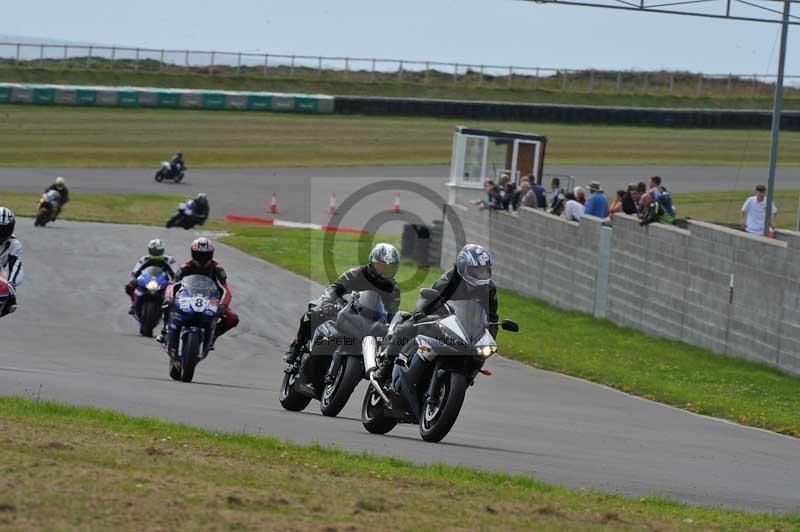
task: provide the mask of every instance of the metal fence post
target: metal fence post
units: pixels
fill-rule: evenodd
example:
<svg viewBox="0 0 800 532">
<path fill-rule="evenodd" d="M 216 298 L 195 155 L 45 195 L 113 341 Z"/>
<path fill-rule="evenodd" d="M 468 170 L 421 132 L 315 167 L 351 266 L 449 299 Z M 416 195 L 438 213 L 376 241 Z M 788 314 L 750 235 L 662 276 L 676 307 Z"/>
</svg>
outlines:
<svg viewBox="0 0 800 532">
<path fill-rule="evenodd" d="M 513 79 L 513 66 L 509 66 L 508 69 L 508 76 L 507 83 L 508 87 L 512 87 Z"/>
<path fill-rule="evenodd" d="M 86 61 L 86 68 L 89 69 L 91 68 L 91 58 L 93 51 L 93 50 L 92 46 L 89 46 Z"/>
<path fill-rule="evenodd" d="M 403 80 L 404 64 L 405 63 L 401 60 L 399 63 L 398 76 L 398 80 L 401 81 Z"/>
<path fill-rule="evenodd" d="M 730 95 L 732 88 L 732 74 L 729 73 L 727 81 L 726 94 L 729 95 Z"/>
<path fill-rule="evenodd" d="M 318 76 L 321 77 L 322 77 L 322 59 L 321 55 L 318 59 Z"/>
<path fill-rule="evenodd" d="M 135 53 L 135 58 L 134 67 L 135 71 L 139 71 L 140 50 L 137 46 Z M 159 71 L 163 67 L 164 59 L 164 52 L 162 49 L 161 55 L 161 59 Z"/>
<path fill-rule="evenodd" d="M 185 53 L 185 71 L 188 72 L 189 70 L 189 50 L 186 50 Z"/>
<path fill-rule="evenodd" d="M 454 83 L 456 83 L 458 80 L 458 63 L 455 63 L 454 65 L 453 78 Z"/>
<path fill-rule="evenodd" d="M 345 57 L 344 60 L 344 76 L 345 78 L 349 77 L 349 57 Z"/>
<path fill-rule="evenodd" d="M 68 52 L 68 46 L 64 44 L 64 51 L 62 63 L 62 67 L 65 69 L 67 68 Z"/>
<path fill-rule="evenodd" d="M 483 65 L 480 66 L 479 76 L 479 80 L 478 84 L 482 86 L 483 84 L 484 78 L 485 66 Z"/>
<path fill-rule="evenodd" d="M 237 56 L 237 75 L 239 75 L 241 71 L 241 52 L 239 52 Z"/>
<path fill-rule="evenodd" d="M 20 50 L 21 46 L 20 43 L 17 43 L 16 46 L 16 57 L 15 61 L 18 65 L 20 63 L 21 49 Z"/>
<path fill-rule="evenodd" d="M 649 81 L 648 73 L 646 71 L 643 75 L 643 79 L 642 94 L 646 95 L 648 91 Z"/>
<path fill-rule="evenodd" d="M 671 73 L 669 77 L 669 92 L 670 96 L 673 92 L 674 88 L 674 74 Z"/>
<path fill-rule="evenodd" d="M 263 74 L 266 78 L 268 70 L 269 66 L 269 54 L 265 54 L 264 59 L 263 72 Z"/>
<path fill-rule="evenodd" d="M 43 67 L 44 65 L 44 44 L 40 44 L 40 66 Z"/>
<path fill-rule="evenodd" d="M 210 58 L 209 72 L 212 76 L 214 74 L 215 66 L 215 51 L 211 51 Z"/>
<path fill-rule="evenodd" d="M 375 80 L 376 70 L 376 60 L 374 57 L 371 61 L 370 81 L 374 81 Z"/>
<path fill-rule="evenodd" d="M 756 94 L 757 74 L 754 74 L 752 79 L 751 92 L 751 98 L 755 100 Z"/>
<path fill-rule="evenodd" d="M 696 91 L 696 97 L 700 97 L 702 93 L 703 78 L 702 74 L 698 74 L 697 80 Z"/>
<path fill-rule="evenodd" d="M 561 88 L 562 92 L 567 92 L 568 80 L 567 75 L 568 75 L 566 70 L 562 71 L 562 86 Z"/>
<path fill-rule="evenodd" d="M 590 70 L 589 77 L 589 84 L 588 91 L 590 94 L 593 93 L 595 78 L 595 74 L 594 70 Z"/>
<path fill-rule="evenodd" d="M 163 70 L 165 66 L 165 51 L 163 48 L 160 53 L 160 55 L 159 72 Z M 137 70 L 138 68 L 138 58 L 139 50 L 137 47 Z"/>
<path fill-rule="evenodd" d="M 615 90 L 617 96 L 621 94 L 622 82 L 622 72 L 618 71 L 617 73 L 616 82 L 616 86 Z"/>
<path fill-rule="evenodd" d="M 540 73 L 540 69 L 538 66 L 535 70 L 534 87 L 534 91 L 538 90 L 540 78 L 539 79 Z"/>
<path fill-rule="evenodd" d="M 116 48 L 117 47 L 113 46 L 111 52 L 110 69 L 113 70 L 114 68 L 114 64 L 116 53 Z"/>
<path fill-rule="evenodd" d="M 425 65 L 425 72 L 424 83 L 427 84 L 429 83 L 430 69 L 430 62 L 426 62 Z"/>
<path fill-rule="evenodd" d="M 289 75 L 290 78 L 293 77 L 294 73 L 295 65 L 295 55 L 292 55 L 291 58 L 290 68 Z"/>
</svg>

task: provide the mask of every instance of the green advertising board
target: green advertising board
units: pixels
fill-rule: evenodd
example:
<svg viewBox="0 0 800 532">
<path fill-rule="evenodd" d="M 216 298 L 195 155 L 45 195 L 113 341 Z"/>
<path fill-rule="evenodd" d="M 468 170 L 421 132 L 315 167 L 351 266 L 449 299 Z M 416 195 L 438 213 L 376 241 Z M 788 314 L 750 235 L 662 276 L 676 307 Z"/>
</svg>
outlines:
<svg viewBox="0 0 800 532">
<path fill-rule="evenodd" d="M 202 96 L 202 107 L 205 109 L 224 109 L 226 101 L 226 95 L 222 93 L 204 93 Z"/>
<path fill-rule="evenodd" d="M 300 112 L 305 112 L 316 113 L 318 110 L 318 99 L 311 97 L 294 97 L 295 106 L 294 104 L 294 110 Z"/>
<path fill-rule="evenodd" d="M 130 107 L 137 107 L 139 104 L 139 93 L 136 91 L 118 91 L 118 98 L 117 103 L 119 106 Z"/>
<path fill-rule="evenodd" d="M 55 97 L 55 89 L 51 88 L 34 88 L 33 90 L 32 103 L 37 104 L 53 104 Z"/>
<path fill-rule="evenodd" d="M 90 89 L 79 89 L 75 91 L 75 105 L 95 105 L 97 98 L 97 91 Z"/>
<path fill-rule="evenodd" d="M 12 90 L 11 87 L 7 86 L 0 86 L 0 103 L 9 103 L 11 99 L 11 94 Z"/>
<path fill-rule="evenodd" d="M 180 93 L 164 92 L 159 92 L 157 95 L 157 107 L 178 107 L 180 104 Z"/>
<path fill-rule="evenodd" d="M 249 110 L 271 110 L 272 102 L 272 97 L 268 95 L 248 95 L 247 108 Z"/>
</svg>

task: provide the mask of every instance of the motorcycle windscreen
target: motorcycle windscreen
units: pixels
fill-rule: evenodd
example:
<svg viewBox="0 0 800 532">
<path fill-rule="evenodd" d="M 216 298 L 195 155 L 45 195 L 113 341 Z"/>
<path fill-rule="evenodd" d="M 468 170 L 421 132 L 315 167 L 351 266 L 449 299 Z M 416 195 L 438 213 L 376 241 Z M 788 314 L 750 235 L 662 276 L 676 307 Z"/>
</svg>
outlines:
<svg viewBox="0 0 800 532">
<path fill-rule="evenodd" d="M 372 321 L 386 321 L 388 317 L 387 312 L 383 303 L 383 300 L 377 292 L 373 291 L 361 291 L 359 294 L 358 305 L 360 313 L 364 317 Z"/>
<path fill-rule="evenodd" d="M 216 284 L 211 278 L 201 275 L 193 275 L 185 277 L 181 282 L 181 287 L 177 299 L 177 304 L 182 312 L 193 312 L 196 314 L 203 314 L 210 317 L 216 315 L 219 309 L 219 292 Z"/>
<path fill-rule="evenodd" d="M 190 275 L 181 280 L 181 291 L 186 293 L 185 295 L 189 297 L 195 297 L 216 298 L 218 291 L 216 283 L 209 277 L 202 275 Z"/>
<path fill-rule="evenodd" d="M 60 201 L 61 197 L 60 193 L 54 190 L 50 190 L 45 193 L 45 199 L 50 203 L 57 203 Z"/>
<path fill-rule="evenodd" d="M 477 342 L 484 335 L 487 321 L 488 321 L 485 310 L 478 300 L 452 300 L 447 303 L 452 309 L 463 331 L 467 336 L 468 340 L 473 343 Z"/>
</svg>

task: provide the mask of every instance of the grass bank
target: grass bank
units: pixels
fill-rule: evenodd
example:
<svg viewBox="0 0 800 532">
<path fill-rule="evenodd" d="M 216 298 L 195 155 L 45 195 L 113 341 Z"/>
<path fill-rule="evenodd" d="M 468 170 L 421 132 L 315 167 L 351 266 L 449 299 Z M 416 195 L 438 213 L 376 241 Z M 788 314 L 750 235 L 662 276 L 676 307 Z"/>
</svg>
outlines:
<svg viewBox="0 0 800 532">
<path fill-rule="evenodd" d="M 617 326 L 607 320 L 598 320 L 587 314 L 562 310 L 536 299 L 500 290 L 500 312 L 503 317 L 517 320 L 523 327 L 519 334 L 500 333 L 500 353 L 524 363 L 605 384 L 630 393 L 699 413 L 716 416 L 794 436 L 800 438 L 800 395 L 797 390 L 799 380 L 762 365 L 715 354 L 705 349 L 674 341 L 654 338 L 632 329 Z M 315 231 L 230 224 L 216 219 L 205 226 L 231 233 L 223 242 L 322 284 L 330 282 L 344 269 L 364 262 L 374 239 L 346 234 L 333 235 Z M 110 221 L 151 224 L 156 220 L 166 220 L 180 196 L 125 196 L 98 194 L 75 196 L 63 218 L 103 221 L 108 204 L 120 205 L 124 213 L 114 213 Z M 402 309 L 411 311 L 415 304 L 418 287 L 431 285 L 441 272 L 435 268 L 419 270 L 410 264 L 403 264 L 398 274 L 403 292 Z M 0 204 L 9 206 L 20 214 L 32 214 L 37 195 L 29 193 L 0 194 Z M 380 239 L 399 246 L 399 237 L 381 234 Z M 333 259 L 329 272 L 322 258 L 328 248 Z M 708 203 L 712 205 L 723 196 L 713 193 Z M 676 196 L 676 203 L 681 206 L 681 196 Z M 699 202 L 705 195 L 693 195 Z"/>
<path fill-rule="evenodd" d="M 340 530 L 381 529 L 454 530 L 639 530 L 792 530 L 800 526 L 799 516 L 774 516 L 683 505 L 654 497 L 632 500 L 617 496 L 550 486 L 530 477 L 496 474 L 443 465 L 419 466 L 396 459 L 352 454 L 316 446 L 299 446 L 271 438 L 217 433 L 145 418 L 133 418 L 107 411 L 15 398 L 0 398 L 1 467 L 0 526 L 15 529 L 94 529 L 135 530 L 159 528 L 193 530 L 209 529 Z"/>
<path fill-rule="evenodd" d="M 678 74 L 673 85 L 673 95 L 668 94 L 667 76 L 651 76 L 647 94 L 642 94 L 641 81 L 623 83 L 621 94 L 617 95 L 615 79 L 594 79 L 593 91 L 589 92 L 589 72 L 571 79 L 568 93 L 561 90 L 561 80 L 553 77 L 541 78 L 536 88 L 534 79 L 515 76 L 510 88 L 505 76 L 493 77 L 487 76 L 479 83 L 477 71 L 455 83 L 449 73 L 431 73 L 427 84 L 419 74 L 407 73 L 405 80 L 398 80 L 396 74 L 378 74 L 372 78 L 368 72 L 352 72 L 348 74 L 327 70 L 320 76 L 315 69 L 297 69 L 294 77 L 289 77 L 288 69 L 274 69 L 268 78 L 262 77 L 261 68 L 254 69 L 254 75 L 238 75 L 234 72 L 212 75 L 189 72 L 152 72 L 128 69 L 87 68 L 76 60 L 67 71 L 57 64 L 49 67 L 3 65 L 0 69 L 0 81 L 9 82 L 129 86 L 310 93 L 336 95 L 352 95 L 543 103 L 653 107 L 755 109 L 772 109 L 772 86 L 758 84 L 756 98 L 751 97 L 753 88 L 750 80 L 737 81 L 737 90 L 728 91 L 725 80 L 705 80 L 707 89 L 702 97 L 696 97 L 696 78 Z M 788 109 L 800 109 L 799 92 L 787 87 L 784 107 Z"/>
<path fill-rule="evenodd" d="M 453 126 L 466 124 L 493 129 L 508 129 L 548 135 L 547 165 L 681 165 L 764 166 L 769 147 L 769 131 L 754 130 L 691 129 L 508 122 L 423 118 L 326 115 L 322 116 L 221 111 L 47 107 L 0 105 L 0 167 L 151 167 L 181 148 L 190 167 L 314 167 L 374 165 L 442 165 L 450 163 Z M 782 132 L 779 162 L 785 166 L 800 166 L 800 132 Z"/>
</svg>

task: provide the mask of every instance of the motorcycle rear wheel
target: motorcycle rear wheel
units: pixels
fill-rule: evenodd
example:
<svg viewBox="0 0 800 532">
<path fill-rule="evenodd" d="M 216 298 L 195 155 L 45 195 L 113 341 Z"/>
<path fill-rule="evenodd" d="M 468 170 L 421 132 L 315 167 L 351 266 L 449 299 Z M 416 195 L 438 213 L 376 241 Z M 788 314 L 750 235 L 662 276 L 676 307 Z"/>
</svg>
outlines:
<svg viewBox="0 0 800 532">
<path fill-rule="evenodd" d="M 190 382 L 192 381 L 196 365 L 198 362 L 200 346 L 200 342 L 201 342 L 199 334 L 195 332 L 188 333 L 183 342 L 182 351 L 181 374 L 181 380 L 184 382 Z"/>
<path fill-rule="evenodd" d="M 377 392 L 370 386 L 367 391 L 362 406 L 362 424 L 368 432 L 375 434 L 385 434 L 391 431 L 398 423 L 398 421 L 385 413 L 385 406 L 383 400 Z"/>
<path fill-rule="evenodd" d="M 419 430 L 421 436 L 425 441 L 438 442 L 448 434 L 457 419 L 463 404 L 468 384 L 465 375 L 455 372 L 447 372 L 438 383 L 438 389 L 433 397 L 429 398 L 423 406 L 420 418 Z"/>
<path fill-rule="evenodd" d="M 284 372 L 284 374 L 279 395 L 280 402 L 285 410 L 297 412 L 304 410 L 311 401 L 310 397 L 303 395 L 296 391 L 293 386 L 298 374 L 291 372 Z"/>
<path fill-rule="evenodd" d="M 336 417 L 346 405 L 353 392 L 362 378 L 364 373 L 363 366 L 356 357 L 348 356 L 343 358 L 342 363 L 333 383 L 325 386 L 320 402 L 320 410 L 323 415 L 329 417 Z"/>
</svg>

